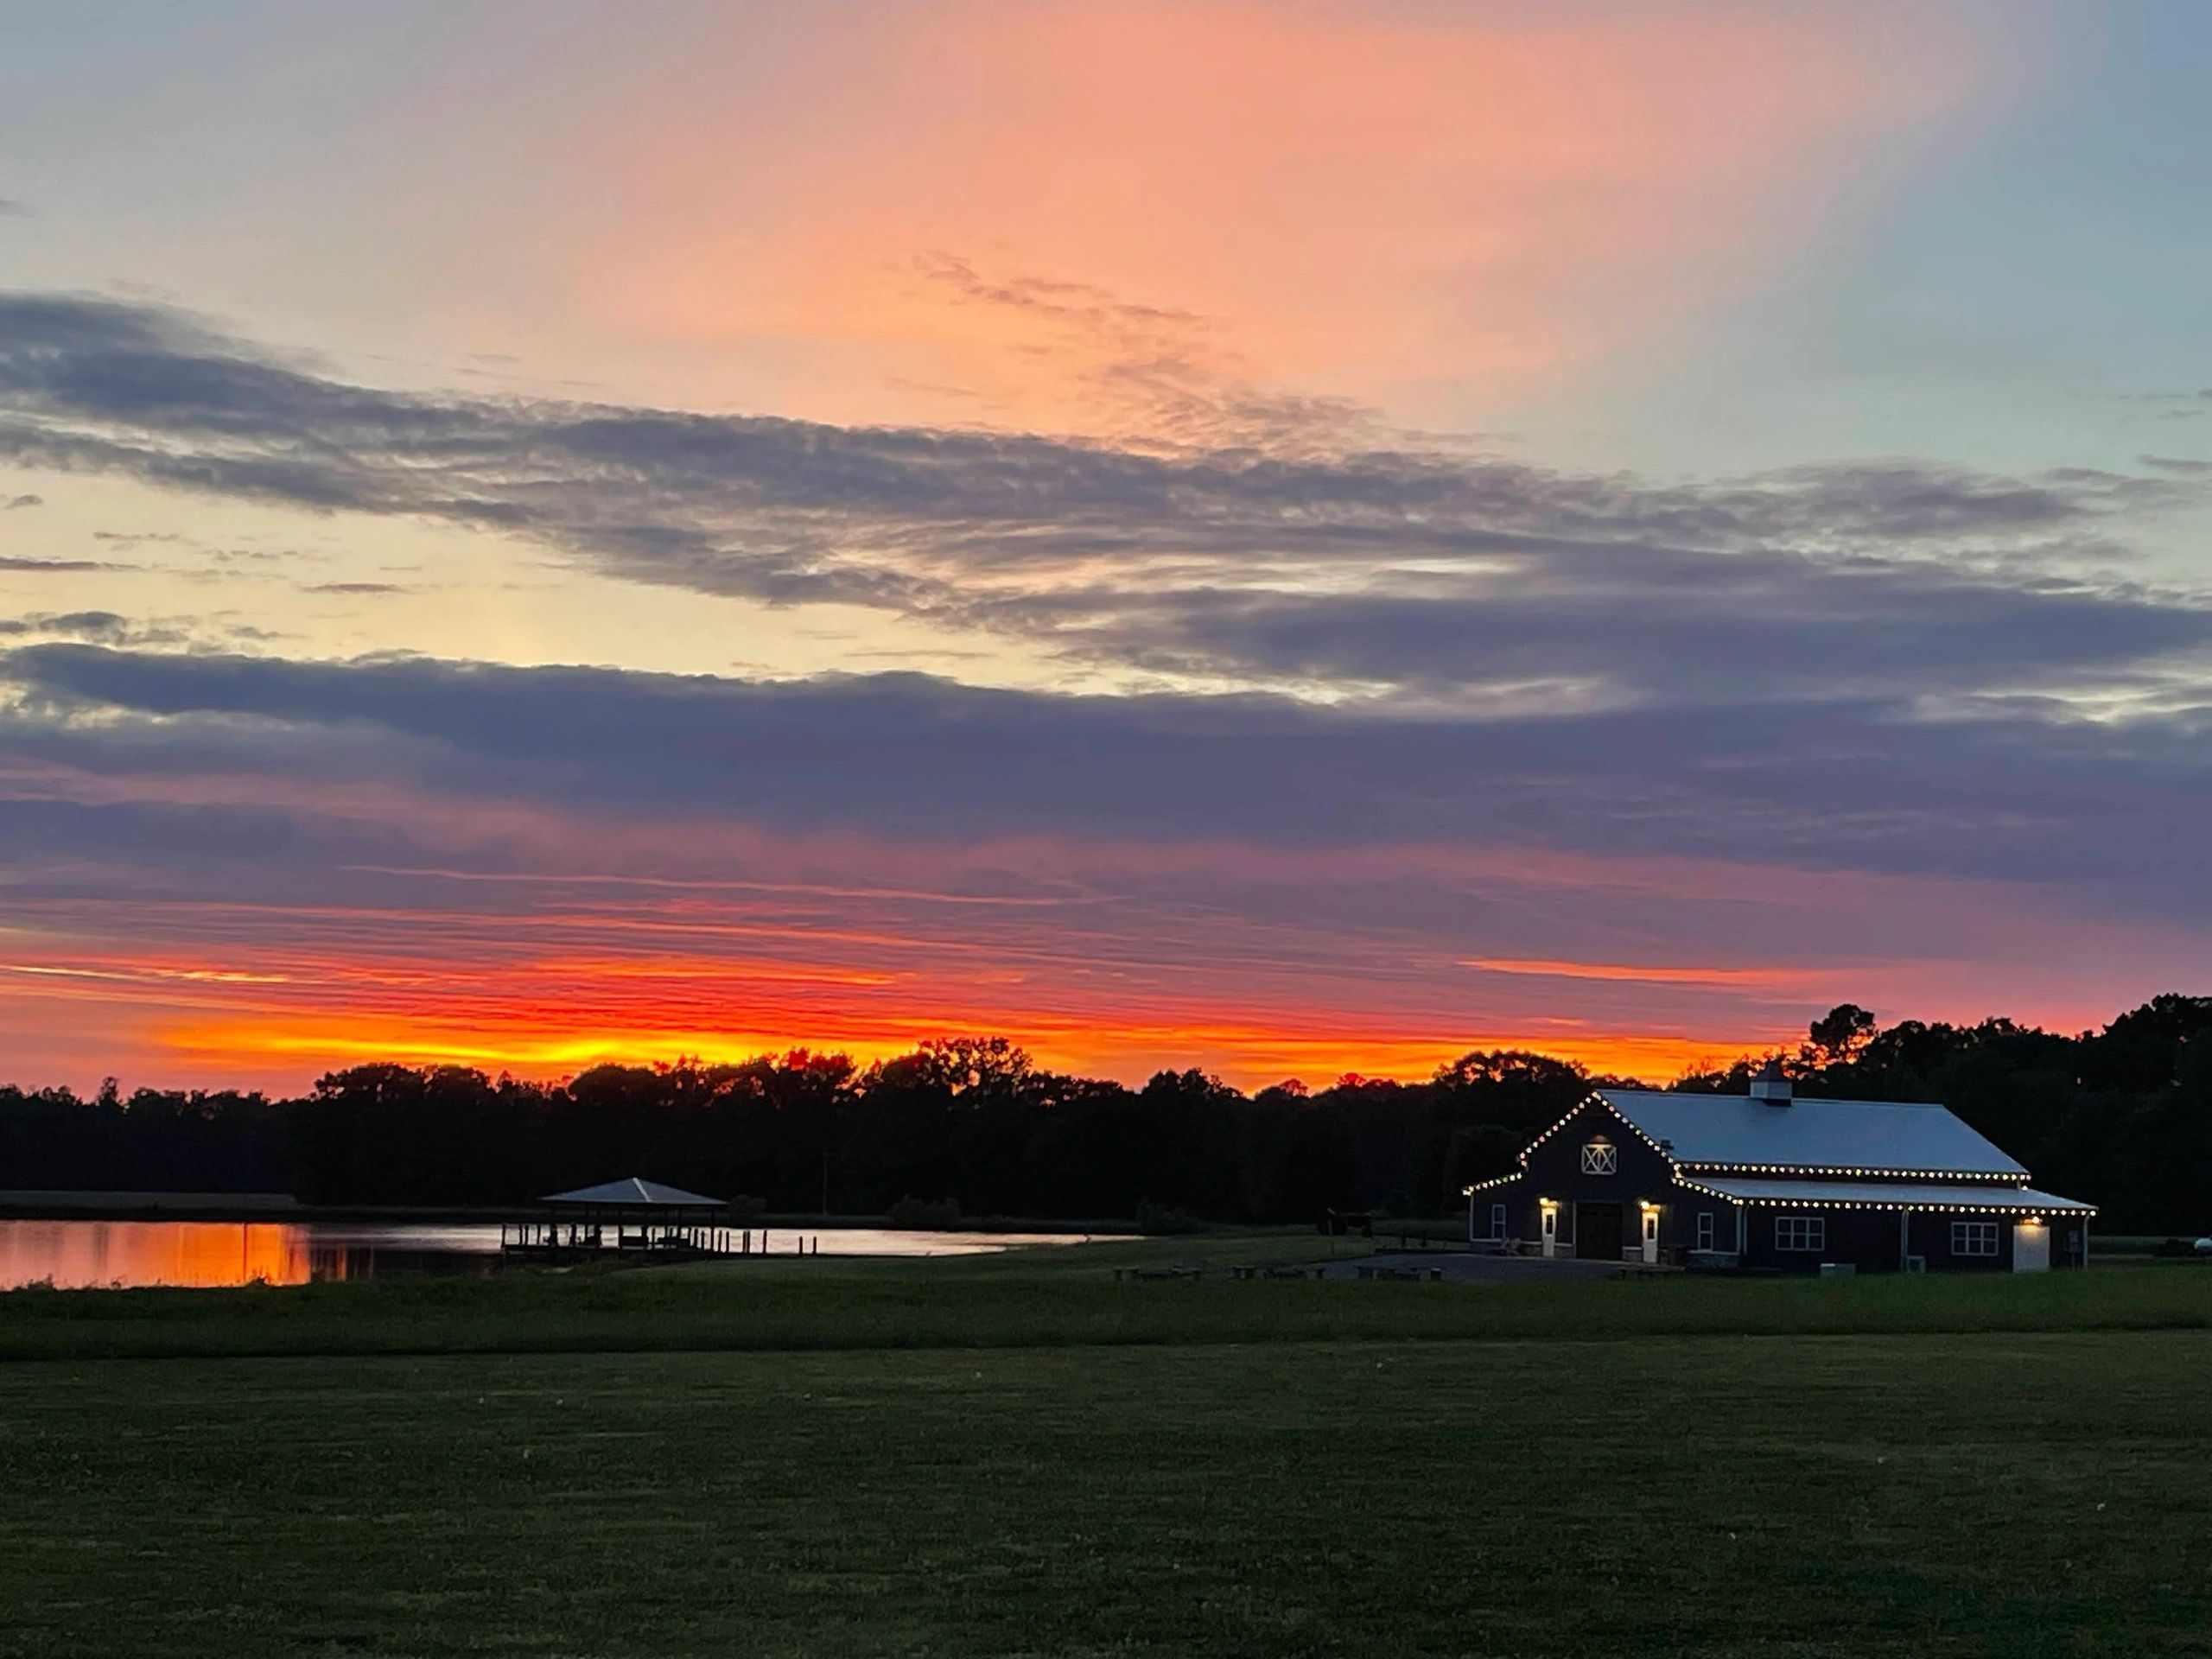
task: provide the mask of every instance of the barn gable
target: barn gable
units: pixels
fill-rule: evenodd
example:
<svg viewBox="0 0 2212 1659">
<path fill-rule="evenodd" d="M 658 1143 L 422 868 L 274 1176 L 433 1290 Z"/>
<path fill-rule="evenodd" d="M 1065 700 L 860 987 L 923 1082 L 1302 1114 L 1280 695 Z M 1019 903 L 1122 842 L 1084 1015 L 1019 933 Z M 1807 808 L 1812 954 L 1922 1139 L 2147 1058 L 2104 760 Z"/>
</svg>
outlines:
<svg viewBox="0 0 2212 1659">
<path fill-rule="evenodd" d="M 1675 1182 L 1674 1167 L 1662 1149 L 1600 1094 L 1593 1093 L 1536 1138 L 1519 1156 L 1520 1170 L 1467 1188 L 1475 1236 L 1545 1242 L 1567 1253 L 1618 1261 L 1639 1231 L 1644 1210 L 1656 1207 Z"/>
</svg>

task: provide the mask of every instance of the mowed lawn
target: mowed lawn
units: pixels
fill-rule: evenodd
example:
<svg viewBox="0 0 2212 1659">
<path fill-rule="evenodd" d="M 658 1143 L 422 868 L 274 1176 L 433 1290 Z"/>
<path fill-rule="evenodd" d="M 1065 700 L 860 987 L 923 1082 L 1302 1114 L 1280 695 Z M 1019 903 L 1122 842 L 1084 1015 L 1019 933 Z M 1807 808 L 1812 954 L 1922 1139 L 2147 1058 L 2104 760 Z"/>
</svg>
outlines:
<svg viewBox="0 0 2212 1659">
<path fill-rule="evenodd" d="M 1839 1336 L 1647 1336 L 1633 1341 L 1501 1339 L 662 1352 L 35 1361 L 0 1368 L 0 1650 L 19 1655 L 2170 1655 L 2212 1651 L 2212 1332 L 2168 1330 Z"/>
<path fill-rule="evenodd" d="M 404 1278 L 241 1290 L 26 1291 L 0 1295 L 0 1360 L 681 1351 L 794 1351 L 1500 1338 L 1579 1341 L 1611 1336 L 1783 1335 L 2212 1330 L 2212 1265 L 2175 1262 L 2046 1274 L 1874 1275 L 1851 1281 L 1690 1275 L 1477 1286 L 1234 1279 L 1230 1268 L 1326 1259 L 1329 1243 L 1309 1234 L 1092 1243 L 943 1261 L 779 1258 L 682 1268 L 507 1273 L 487 1278 Z M 1116 1279 L 1114 1268 L 1202 1268 L 1204 1278 L 1155 1283 Z"/>
</svg>

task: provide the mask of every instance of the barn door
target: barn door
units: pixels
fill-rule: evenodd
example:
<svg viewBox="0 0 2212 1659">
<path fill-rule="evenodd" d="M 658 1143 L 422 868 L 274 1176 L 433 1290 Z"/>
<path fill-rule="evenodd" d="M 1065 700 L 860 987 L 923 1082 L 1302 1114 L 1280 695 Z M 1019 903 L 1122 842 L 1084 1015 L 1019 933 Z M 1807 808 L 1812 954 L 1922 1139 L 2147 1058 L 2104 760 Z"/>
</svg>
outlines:
<svg viewBox="0 0 2212 1659">
<path fill-rule="evenodd" d="M 1574 1256 L 1619 1263 L 1624 1258 L 1624 1228 L 1623 1206 L 1618 1203 L 1578 1202 L 1575 1208 Z"/>
<path fill-rule="evenodd" d="M 2018 1272 L 2043 1272 L 2050 1269 L 2050 1227 L 2038 1218 L 2017 1222 L 2013 1234 L 2013 1271 Z"/>
</svg>

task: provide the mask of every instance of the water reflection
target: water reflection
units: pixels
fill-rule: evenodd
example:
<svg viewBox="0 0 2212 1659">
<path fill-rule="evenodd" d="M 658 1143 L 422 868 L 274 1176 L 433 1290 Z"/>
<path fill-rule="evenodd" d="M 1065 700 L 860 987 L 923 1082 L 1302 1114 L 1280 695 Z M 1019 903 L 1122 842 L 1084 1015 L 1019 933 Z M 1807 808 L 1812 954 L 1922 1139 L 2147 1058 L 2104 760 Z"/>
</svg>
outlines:
<svg viewBox="0 0 2212 1659">
<path fill-rule="evenodd" d="M 65 1220 L 0 1220 L 0 1291 L 44 1283 L 57 1288 L 279 1285 L 371 1277 L 383 1272 L 486 1273 L 498 1266 L 501 1229 L 497 1223 L 415 1225 L 327 1223 Z M 753 1243 L 772 1255 L 791 1254 L 802 1236 L 825 1255 L 930 1256 L 969 1255 L 1023 1245 L 1075 1243 L 1083 1236 L 898 1231 L 886 1229 L 755 1229 Z"/>
<path fill-rule="evenodd" d="M 58 1288 L 118 1286 L 233 1287 L 256 1283 L 282 1285 L 372 1276 L 377 1270 L 488 1271 L 496 1262 L 498 1235 L 493 1229 L 487 1253 L 476 1229 L 331 1227 L 317 1224 L 76 1220 L 0 1220 L 0 1290 L 46 1282 Z"/>
</svg>

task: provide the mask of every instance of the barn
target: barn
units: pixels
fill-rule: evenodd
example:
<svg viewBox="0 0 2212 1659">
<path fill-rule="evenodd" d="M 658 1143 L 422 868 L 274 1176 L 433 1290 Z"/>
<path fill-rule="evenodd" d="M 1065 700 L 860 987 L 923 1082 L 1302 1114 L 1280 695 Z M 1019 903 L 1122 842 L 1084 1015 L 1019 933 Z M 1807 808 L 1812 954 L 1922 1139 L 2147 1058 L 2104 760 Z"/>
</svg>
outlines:
<svg viewBox="0 0 2212 1659">
<path fill-rule="evenodd" d="M 1513 1173 L 1467 1186 L 1470 1238 L 1477 1246 L 1541 1255 L 1750 1270 L 1816 1272 L 1832 1264 L 1859 1271 L 2032 1271 L 2087 1265 L 2091 1205 L 2030 1187 L 2028 1171 L 1941 1104 L 1799 1097 L 1772 1065 L 1740 1096 L 1600 1088 L 1530 1143 Z"/>
</svg>

